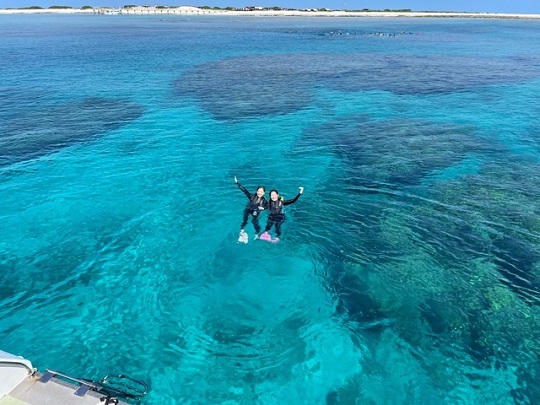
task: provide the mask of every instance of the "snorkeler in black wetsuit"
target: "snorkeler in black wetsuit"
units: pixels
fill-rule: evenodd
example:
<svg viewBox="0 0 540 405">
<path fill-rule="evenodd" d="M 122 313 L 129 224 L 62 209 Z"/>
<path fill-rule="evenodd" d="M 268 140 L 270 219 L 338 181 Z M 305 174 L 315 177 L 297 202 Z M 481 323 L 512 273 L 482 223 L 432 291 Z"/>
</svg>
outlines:
<svg viewBox="0 0 540 405">
<path fill-rule="evenodd" d="M 234 180 L 240 190 L 248 197 L 249 201 L 244 210 L 243 217 L 243 221 L 241 225 L 241 229 L 240 233 L 242 234 L 247 223 L 250 215 L 252 216 L 252 222 L 255 229 L 257 235 L 261 230 L 259 223 L 259 217 L 261 211 L 267 208 L 268 202 L 264 196 L 265 192 L 265 188 L 263 186 L 259 186 L 255 194 L 251 194 L 244 186 L 240 184 L 235 175 Z"/>
<path fill-rule="evenodd" d="M 279 197 L 278 191 L 274 189 L 270 191 L 269 214 L 267 224 L 265 228 L 265 238 L 261 234 L 261 239 L 269 240 L 269 235 L 266 233 L 275 225 L 276 234 L 276 238 L 271 241 L 278 241 L 281 234 L 281 226 L 285 219 L 285 215 L 283 211 L 283 207 L 294 203 L 298 200 L 304 189 L 303 187 L 299 187 L 299 192 L 294 199 L 290 200 L 284 200 Z"/>
</svg>

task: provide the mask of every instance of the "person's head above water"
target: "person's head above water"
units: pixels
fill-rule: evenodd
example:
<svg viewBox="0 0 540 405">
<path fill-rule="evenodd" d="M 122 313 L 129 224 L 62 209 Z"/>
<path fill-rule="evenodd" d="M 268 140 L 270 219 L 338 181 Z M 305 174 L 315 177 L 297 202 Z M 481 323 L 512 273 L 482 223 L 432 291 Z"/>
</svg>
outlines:
<svg viewBox="0 0 540 405">
<path fill-rule="evenodd" d="M 265 192 L 265 187 L 263 186 L 259 186 L 256 193 L 259 198 L 264 196 Z"/>
<path fill-rule="evenodd" d="M 276 189 L 272 189 L 270 192 L 270 196 L 271 200 L 276 201 L 278 200 L 279 194 L 277 190 Z"/>
</svg>

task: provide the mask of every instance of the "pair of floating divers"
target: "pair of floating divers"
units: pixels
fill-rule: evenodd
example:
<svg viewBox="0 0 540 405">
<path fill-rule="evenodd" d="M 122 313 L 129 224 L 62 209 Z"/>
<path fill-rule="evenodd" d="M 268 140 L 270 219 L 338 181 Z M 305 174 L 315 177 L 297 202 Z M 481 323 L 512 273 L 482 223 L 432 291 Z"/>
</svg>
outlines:
<svg viewBox="0 0 540 405">
<path fill-rule="evenodd" d="M 235 175 L 234 180 L 239 189 L 244 193 L 249 200 L 244 210 L 240 233 L 238 241 L 242 243 L 248 243 L 248 235 L 244 229 L 248 222 L 250 215 L 256 233 L 254 238 L 276 243 L 278 242 L 281 235 L 281 226 L 285 220 L 284 207 L 294 203 L 298 200 L 304 189 L 303 187 L 299 187 L 299 192 L 294 199 L 284 200 L 275 188 L 270 191 L 270 202 L 265 199 L 265 186 L 258 186 L 256 193 L 252 194 L 240 183 L 239 183 Z M 267 223 L 263 233 L 260 235 L 261 227 L 259 223 L 260 213 L 265 210 L 269 211 Z M 272 238 L 268 232 L 275 226 L 276 237 Z"/>
</svg>

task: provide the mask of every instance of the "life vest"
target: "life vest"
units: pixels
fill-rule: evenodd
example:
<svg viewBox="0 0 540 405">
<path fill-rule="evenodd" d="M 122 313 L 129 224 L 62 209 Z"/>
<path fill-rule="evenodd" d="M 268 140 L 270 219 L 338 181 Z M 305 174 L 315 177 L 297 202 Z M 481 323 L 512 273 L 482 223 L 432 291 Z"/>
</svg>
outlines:
<svg viewBox="0 0 540 405">
<path fill-rule="evenodd" d="M 282 215 L 284 214 L 283 209 L 283 204 L 281 198 L 280 198 L 276 201 L 270 200 L 270 215 Z"/>
<path fill-rule="evenodd" d="M 264 206 L 264 201 L 265 201 L 264 197 L 258 197 L 255 193 L 250 199 L 249 203 L 247 204 L 246 209 L 253 210 L 258 210 L 258 207 L 263 206 Z"/>
</svg>

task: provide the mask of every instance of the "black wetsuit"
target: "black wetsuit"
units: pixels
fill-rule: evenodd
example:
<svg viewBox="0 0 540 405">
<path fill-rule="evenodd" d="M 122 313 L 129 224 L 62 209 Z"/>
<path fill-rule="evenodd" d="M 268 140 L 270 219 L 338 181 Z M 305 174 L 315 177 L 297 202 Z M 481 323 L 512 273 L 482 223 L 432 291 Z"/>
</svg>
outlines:
<svg viewBox="0 0 540 405">
<path fill-rule="evenodd" d="M 259 198 L 256 193 L 254 194 L 250 194 L 247 189 L 238 182 L 237 185 L 244 194 L 248 197 L 249 201 L 244 210 L 243 217 L 243 221 L 241 225 L 241 230 L 247 225 L 248 219 L 251 214 L 252 218 L 252 222 L 254 226 L 256 233 L 260 232 L 261 228 L 259 224 L 259 218 L 261 210 L 259 208 L 267 209 L 268 203 L 264 196 Z"/>
<path fill-rule="evenodd" d="M 300 193 L 293 199 L 284 201 L 280 199 L 276 201 L 270 200 L 269 203 L 269 213 L 268 220 L 267 224 L 265 228 L 265 232 L 269 231 L 275 223 L 276 237 L 280 238 L 281 232 L 281 225 L 285 220 L 285 215 L 283 211 L 283 207 L 295 203 L 301 195 Z"/>
</svg>

